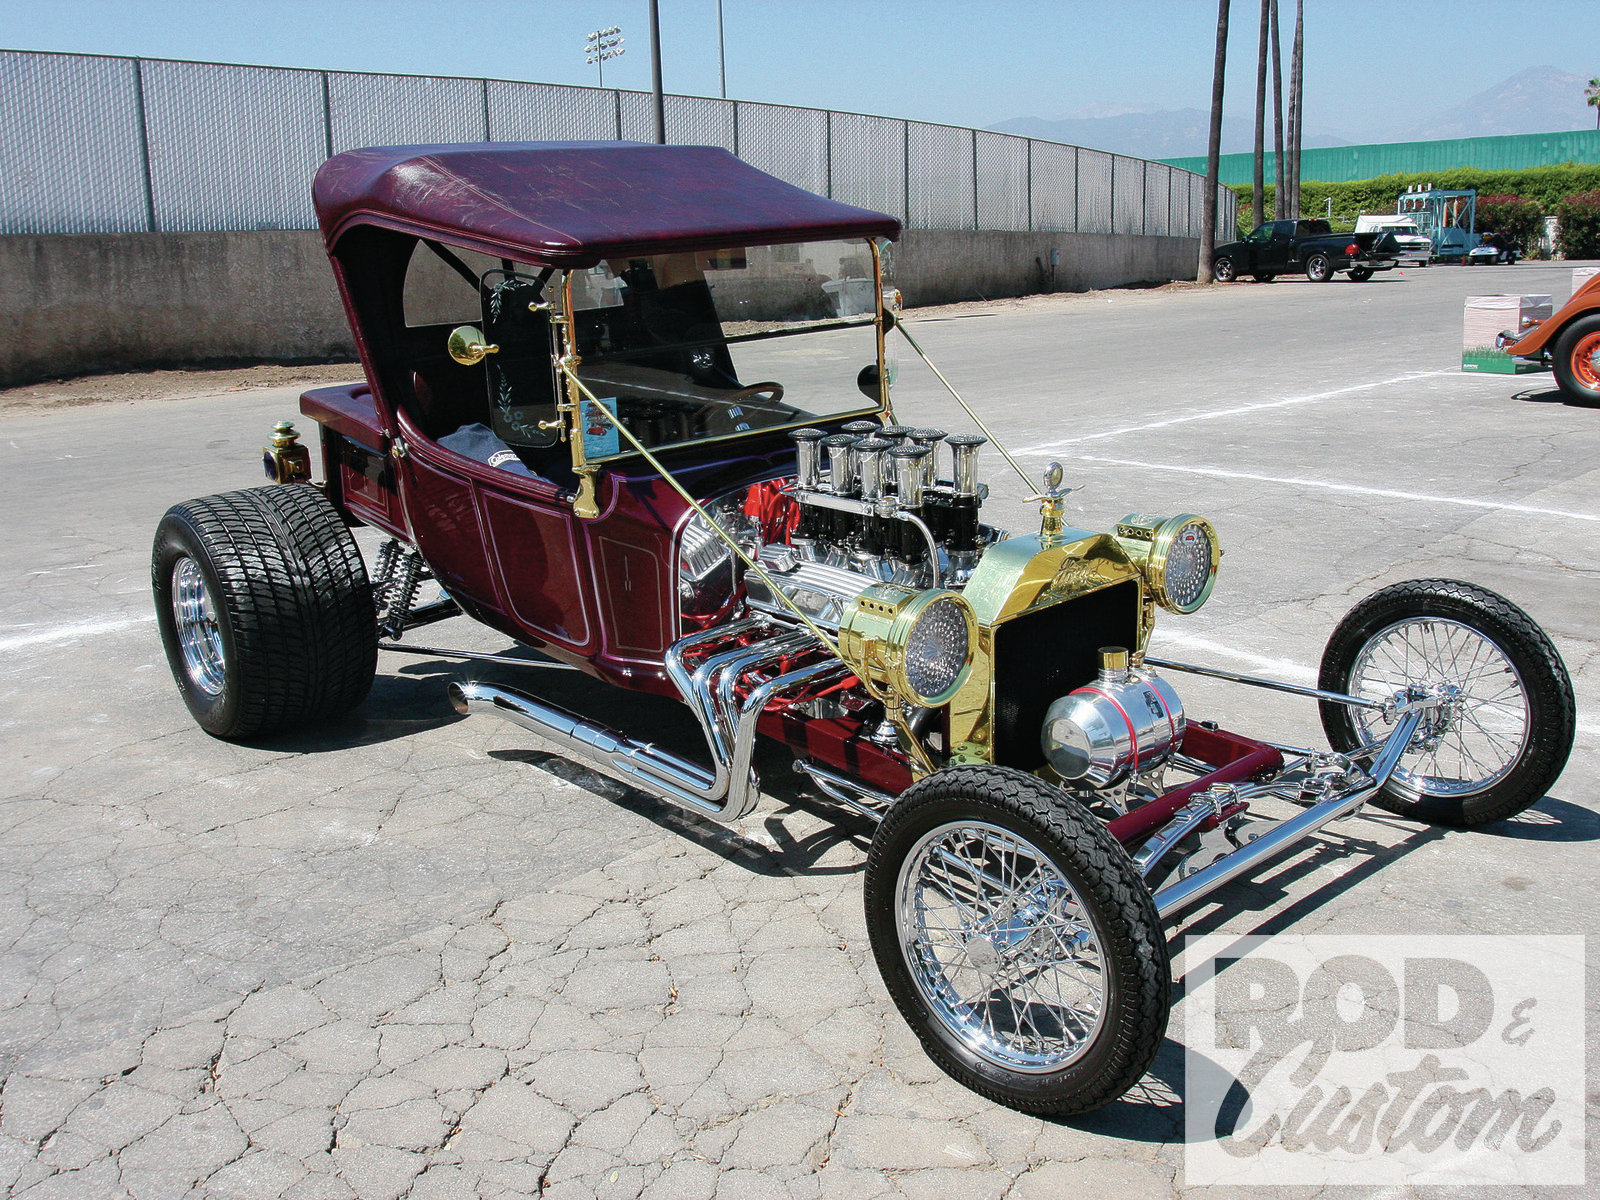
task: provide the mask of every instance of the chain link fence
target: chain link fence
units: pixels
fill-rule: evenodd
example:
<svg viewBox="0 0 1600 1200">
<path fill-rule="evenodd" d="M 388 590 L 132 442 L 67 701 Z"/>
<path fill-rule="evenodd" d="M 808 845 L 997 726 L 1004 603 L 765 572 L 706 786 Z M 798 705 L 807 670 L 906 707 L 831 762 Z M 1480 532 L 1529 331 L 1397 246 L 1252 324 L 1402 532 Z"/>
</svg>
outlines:
<svg viewBox="0 0 1600 1200">
<path fill-rule="evenodd" d="M 317 166 L 332 154 L 358 146 L 482 141 L 654 139 L 648 93 L 498 80 L 389 75 L 0 50 L 0 234 L 159 232 L 315 228 L 309 185 Z M 666 134 L 672 143 L 722 146 L 759 168 L 807 190 L 894 215 L 912 229 L 1032 231 L 1199 237 L 1204 179 L 1186 171 L 1113 154 L 1009 135 L 907 120 L 769 104 L 673 95 L 665 98 Z M 1217 229 L 1235 228 L 1237 197 L 1221 187 Z"/>
</svg>

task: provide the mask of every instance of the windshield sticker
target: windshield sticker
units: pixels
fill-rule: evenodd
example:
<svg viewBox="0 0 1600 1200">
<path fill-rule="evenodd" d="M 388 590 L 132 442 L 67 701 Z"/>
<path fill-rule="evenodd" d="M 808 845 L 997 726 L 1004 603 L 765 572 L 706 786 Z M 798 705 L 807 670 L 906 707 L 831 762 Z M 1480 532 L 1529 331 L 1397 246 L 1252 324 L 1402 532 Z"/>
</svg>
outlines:
<svg viewBox="0 0 1600 1200">
<path fill-rule="evenodd" d="M 597 458 L 617 455 L 620 450 L 620 435 L 615 425 L 602 413 L 596 410 L 596 402 L 585 399 L 582 403 L 582 425 L 585 456 L 589 458 Z M 618 410 L 616 397 L 597 397 L 598 403 L 605 406 L 606 411 L 614 416 Z"/>
</svg>

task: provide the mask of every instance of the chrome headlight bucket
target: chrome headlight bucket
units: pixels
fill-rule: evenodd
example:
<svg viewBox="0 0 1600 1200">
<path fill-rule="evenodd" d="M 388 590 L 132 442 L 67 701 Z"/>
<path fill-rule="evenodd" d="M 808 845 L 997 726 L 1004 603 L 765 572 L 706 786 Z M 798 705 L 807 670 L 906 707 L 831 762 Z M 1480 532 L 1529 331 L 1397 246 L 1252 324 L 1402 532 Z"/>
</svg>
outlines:
<svg viewBox="0 0 1600 1200">
<path fill-rule="evenodd" d="M 1132 513 L 1117 524 L 1116 540 L 1141 570 L 1154 601 L 1170 611 L 1187 614 L 1198 610 L 1209 598 L 1215 582 L 1222 553 L 1214 527 L 1206 519 L 1189 513 L 1166 518 Z"/>
<path fill-rule="evenodd" d="M 915 707 L 932 708 L 950 702 L 970 676 L 978 634 L 976 618 L 968 601 L 959 593 L 938 589 L 917 591 L 892 584 L 878 584 L 858 595 L 844 614 L 839 631 L 840 654 L 869 688 L 880 695 L 886 691 Z"/>
</svg>

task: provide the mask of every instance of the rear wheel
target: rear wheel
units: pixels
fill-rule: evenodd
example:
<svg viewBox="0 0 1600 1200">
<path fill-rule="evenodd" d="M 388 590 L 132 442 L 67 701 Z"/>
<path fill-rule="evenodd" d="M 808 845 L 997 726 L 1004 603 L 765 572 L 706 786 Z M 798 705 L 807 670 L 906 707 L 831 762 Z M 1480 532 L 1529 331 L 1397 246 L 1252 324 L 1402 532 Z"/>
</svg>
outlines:
<svg viewBox="0 0 1600 1200">
<path fill-rule="evenodd" d="M 1348 275 L 1351 280 L 1359 282 L 1369 280 L 1374 272 L 1369 268 L 1364 268 L 1356 267 L 1349 270 Z"/>
<path fill-rule="evenodd" d="M 228 740 L 255 737 L 347 711 L 364 700 L 375 674 L 377 638 L 371 586 L 357 546 L 339 514 L 318 490 L 296 483 L 234 492 L 187 501 L 168 510 L 157 528 L 152 557 L 152 581 L 158 624 L 174 679 L 195 721 L 209 733 Z"/>
<path fill-rule="evenodd" d="M 1375 803 L 1400 815 L 1447 826 L 1472 827 L 1513 816 L 1542 798 L 1564 769 L 1575 735 L 1575 705 L 1569 674 L 1549 637 L 1519 607 L 1488 589 L 1453 580 L 1416 580 L 1384 588 L 1358 603 L 1335 629 L 1322 659 L 1320 687 L 1379 701 L 1403 699 L 1411 688 L 1424 689 L 1446 702 L 1428 714 Z M 1322 701 L 1320 717 L 1332 747 L 1348 752 L 1386 737 L 1393 724 L 1379 712 Z"/>
<path fill-rule="evenodd" d="M 1236 277 L 1236 270 L 1234 262 L 1230 257 L 1224 256 L 1215 259 L 1213 263 L 1213 274 L 1216 281 L 1225 283 L 1234 281 Z"/>
<path fill-rule="evenodd" d="M 1312 255 L 1306 262 L 1306 272 L 1308 279 L 1314 282 L 1325 282 L 1330 280 L 1334 273 L 1332 261 L 1326 254 L 1317 253 Z"/>
<path fill-rule="evenodd" d="M 1570 398 L 1589 403 L 1600 403 L 1600 315 L 1581 318 L 1571 323 L 1557 338 L 1552 355 L 1552 366 L 1558 385 Z"/>
<path fill-rule="evenodd" d="M 869 853 L 865 884 L 866 916 L 874 954 L 889 991 L 931 1058 L 962 1084 L 1000 1103 L 1029 1112 L 1064 1116 L 1089 1111 L 1119 1098 L 1145 1074 L 1164 1036 L 1171 999 L 1167 947 L 1151 895 L 1121 845 L 1081 805 L 1032 775 L 1008 768 L 964 766 L 938 772 L 907 789 L 880 825 Z"/>
</svg>

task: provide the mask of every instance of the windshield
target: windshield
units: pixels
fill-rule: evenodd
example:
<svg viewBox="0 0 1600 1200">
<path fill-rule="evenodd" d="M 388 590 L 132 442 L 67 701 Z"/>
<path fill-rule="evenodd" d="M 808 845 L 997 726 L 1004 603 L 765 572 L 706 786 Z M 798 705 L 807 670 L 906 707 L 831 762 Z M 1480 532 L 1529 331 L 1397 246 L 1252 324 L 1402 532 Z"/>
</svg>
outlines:
<svg viewBox="0 0 1600 1200">
<path fill-rule="evenodd" d="M 647 448 L 653 449 L 762 429 L 797 426 L 877 410 L 876 278 L 871 247 L 863 240 L 701 250 L 610 262 L 569 276 L 580 379 Z M 603 415 L 584 411 L 585 457 L 599 459 L 634 452 Z"/>
</svg>

